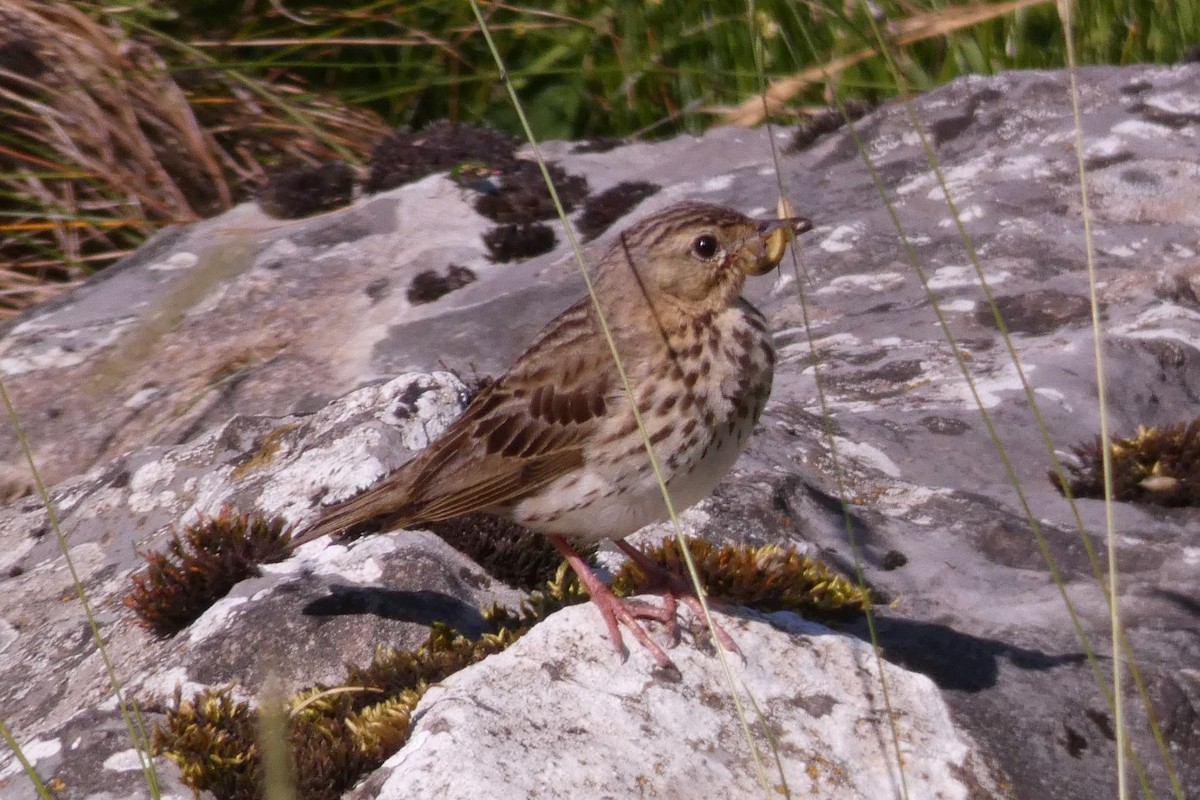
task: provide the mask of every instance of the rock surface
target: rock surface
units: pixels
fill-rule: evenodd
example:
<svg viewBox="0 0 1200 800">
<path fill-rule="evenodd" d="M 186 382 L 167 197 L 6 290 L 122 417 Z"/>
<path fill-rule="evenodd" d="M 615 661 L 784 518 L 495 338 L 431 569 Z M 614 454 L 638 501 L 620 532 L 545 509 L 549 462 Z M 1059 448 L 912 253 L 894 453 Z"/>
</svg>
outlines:
<svg viewBox="0 0 1200 800">
<path fill-rule="evenodd" d="M 314 219 L 282 223 L 247 205 L 215 220 L 165 232 L 117 268 L 15 322 L 0 343 L 0 369 L 53 489 L 71 551 L 127 691 L 159 708 L 175 687 L 241 681 L 251 689 L 269 671 L 299 683 L 330 679 L 382 643 L 414 645 L 435 616 L 470 627 L 478 606 L 515 596 L 432 536 L 374 537 L 349 548 L 318 545 L 242 584 L 187 631 L 163 643 L 136 627 L 120 605 L 140 550 L 162 548 L 169 526 L 232 503 L 302 520 L 317 503 L 348 492 L 402 461 L 459 407 L 462 384 L 436 370 L 495 375 L 542 325 L 581 294 L 581 282 L 564 246 L 528 262 L 498 265 L 484 259 L 483 222 L 454 183 L 436 176 Z M 781 160 L 781 179 L 801 211 L 818 223 L 800 251 L 805 276 L 752 282 L 748 293 L 770 317 L 780 358 L 775 390 L 747 455 L 688 524 L 711 539 L 792 543 L 852 570 L 856 542 L 866 579 L 891 600 L 877 620 L 886 659 L 932 678 L 961 731 L 947 740 L 979 742 L 971 764 L 995 763 L 1013 797 L 1084 800 L 1116 794 L 1112 720 L 1062 599 L 1069 598 L 1107 676 L 1107 609 L 1069 507 L 1044 477 L 1051 461 L 1004 343 L 905 109 L 889 105 L 856 124 L 929 280 L 926 293 L 848 132 L 840 130 Z M 1095 437 L 1099 422 L 1073 129 L 1065 74 L 1032 72 L 958 81 L 915 100 L 1057 449 Z M 1200 396 L 1200 208 L 1193 157 L 1200 126 L 1200 68 L 1088 68 L 1080 73 L 1111 422 L 1116 434 L 1195 417 Z M 0 716 L 66 797 L 146 795 L 45 512 L 28 496 L 0 511 Z M 1116 507 L 1123 621 L 1182 788 L 1200 787 L 1200 511 Z M 725 130 L 595 154 L 550 144 L 548 152 L 599 192 L 625 180 L 651 180 L 664 187 L 618 225 L 681 198 L 705 199 L 770 214 L 776 183 L 765 131 Z M 1138 763 L 1158 797 L 1172 792 L 1133 689 L 1126 693 Z M 431 302 L 412 306 L 405 291 L 417 274 L 466 266 L 477 279 Z M 1015 491 L 930 303 L 935 297 L 1018 479 L 1024 500 Z M 515 649 L 454 677 L 424 707 L 450 706 L 446 698 L 522 657 Z M 581 670 L 619 682 L 647 680 L 636 658 L 621 666 L 601 647 Z M 810 641 L 752 626 L 781 649 L 747 655 L 755 671 Z M 0 758 L 0 798 L 31 796 L 10 758 Z M 1103 508 L 1096 500 L 1078 503 L 1090 542 L 1102 549 Z M 1036 544 L 1025 502 L 1065 583 L 1060 593 Z M 12 475 L 25 473 L 8 432 L 3 454 Z M 820 375 L 836 449 L 830 447 L 815 381 Z M 423 737 L 392 762 L 422 759 Z M 839 472 L 851 509 L 839 505 Z M 973 796 L 999 796 L 982 783 Z"/>
<path fill-rule="evenodd" d="M 508 650 L 461 672 L 428 692 L 416 710 L 411 741 L 351 795 L 359 799 L 516 797 L 561 798 L 675 798 L 763 796 L 723 669 L 703 633 L 700 645 L 690 634 L 671 652 L 683 679 L 655 672 L 651 659 L 638 652 L 623 668 L 614 671 L 602 623 L 592 608 L 575 606 L 553 616 Z M 750 657 L 728 659 L 735 682 L 753 697 L 770 725 L 784 770 L 781 776 L 752 707 L 745 708 L 770 786 L 786 785 L 794 797 L 869 800 L 897 795 L 900 779 L 883 693 L 863 688 L 879 686 L 879 672 L 870 645 L 781 611 L 766 620 L 750 612 L 743 618 L 717 613 L 717 619 Z M 909 796 L 925 798 L 1000 796 L 996 780 L 972 743 L 954 728 L 937 688 L 928 678 L 884 664 L 890 703 L 907 711 L 896 716 Z M 446 769 L 449 764 L 473 765 L 471 769 Z"/>
</svg>

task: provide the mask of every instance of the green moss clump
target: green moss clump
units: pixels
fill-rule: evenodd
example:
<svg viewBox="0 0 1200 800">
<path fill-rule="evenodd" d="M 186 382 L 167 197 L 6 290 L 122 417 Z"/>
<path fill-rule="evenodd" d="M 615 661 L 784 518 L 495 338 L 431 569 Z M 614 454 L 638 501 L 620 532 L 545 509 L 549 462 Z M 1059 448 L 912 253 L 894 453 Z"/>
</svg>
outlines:
<svg viewBox="0 0 1200 800">
<path fill-rule="evenodd" d="M 813 619 L 842 619 L 863 613 L 869 601 L 868 595 L 857 586 L 831 571 L 825 564 L 801 555 L 791 548 L 772 544 L 759 547 L 747 545 L 717 545 L 697 537 L 688 537 L 687 543 L 705 592 L 715 601 L 735 605 L 742 605 L 762 611 L 789 610 Z M 614 578 L 613 591 L 622 597 L 651 589 L 652 583 L 643 570 L 633 562 L 627 562 Z M 647 557 L 677 575 L 686 576 L 687 572 L 675 538 L 670 537 L 644 552 Z"/>
<path fill-rule="evenodd" d="M 240 581 L 259 574 L 258 565 L 282 560 L 290 554 L 285 520 L 281 517 L 268 518 L 260 513 L 240 514 L 226 508 L 217 517 L 203 518 L 172 537 L 165 553 L 143 553 L 148 567 L 132 576 L 133 589 L 124 599 L 124 604 L 134 611 L 143 626 L 161 637 L 171 636 L 192 622 Z"/>
<path fill-rule="evenodd" d="M 1164 427 L 1140 427 L 1133 438 L 1115 438 L 1111 441 L 1113 496 L 1118 501 L 1145 503 L 1173 507 L 1200 506 L 1200 416 L 1190 421 Z M 1102 446 L 1098 436 L 1094 442 L 1078 445 L 1071 448 L 1079 463 L 1064 466 L 1066 481 L 1072 495 L 1076 497 L 1104 498 Z M 1060 492 L 1064 491 L 1059 475 L 1052 470 L 1048 474 L 1051 482 Z"/>
</svg>

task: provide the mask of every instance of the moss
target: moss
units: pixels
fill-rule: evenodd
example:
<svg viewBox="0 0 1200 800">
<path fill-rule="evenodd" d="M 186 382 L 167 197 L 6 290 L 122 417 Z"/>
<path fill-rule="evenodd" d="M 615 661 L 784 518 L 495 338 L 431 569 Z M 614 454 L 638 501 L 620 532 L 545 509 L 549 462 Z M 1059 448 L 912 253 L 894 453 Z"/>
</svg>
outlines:
<svg viewBox="0 0 1200 800">
<path fill-rule="evenodd" d="M 280 517 L 268 518 L 260 514 L 238 514 L 226 508 L 217 517 L 203 518 L 172 537 L 165 553 L 143 553 L 148 567 L 132 576 L 133 589 L 124 599 L 124 604 L 133 610 L 144 627 L 163 637 L 170 636 L 187 626 L 240 581 L 259 574 L 258 564 L 282 560 L 290 554 L 284 520 Z"/>
<path fill-rule="evenodd" d="M 432 302 L 453 291 L 467 285 L 477 279 L 475 273 L 469 269 L 452 263 L 444 275 L 434 270 L 425 270 L 414 277 L 407 290 L 407 300 L 414 305 Z"/>
<path fill-rule="evenodd" d="M 347 206 L 352 201 L 354 176 L 352 168 L 343 161 L 332 161 L 320 165 L 299 167 L 278 172 L 272 175 L 257 196 L 257 201 L 261 209 L 270 216 L 282 219 L 296 219 Z"/>
<path fill-rule="evenodd" d="M 434 624 L 425 645 L 411 651 L 382 647 L 367 667 L 349 666 L 346 682 L 338 687 L 314 686 L 296 693 L 289 704 L 288 735 L 297 782 L 296 795 L 311 800 L 334 800 L 396 752 L 408 740 L 412 711 L 428 686 L 509 646 L 541 619 L 565 605 L 587 599 L 563 567 L 543 591 L 534 593 L 516 612 L 497 605 L 483 613 L 492 630 L 476 641 L 467 638 L 444 625 Z M 246 703 L 233 700 L 233 687 L 205 690 L 185 701 L 178 692 L 164 724 L 155 727 L 153 749 L 179 765 L 185 783 L 195 791 L 210 791 L 219 800 L 255 800 L 262 796 L 263 772 L 260 755 L 258 714 Z"/>
<path fill-rule="evenodd" d="M 1188 422 L 1182 422 L 1166 427 L 1140 427 L 1133 438 L 1114 438 L 1111 443 L 1113 494 L 1115 500 L 1175 507 L 1200 505 L 1200 416 Z M 1064 465 L 1068 485 L 1073 496 L 1087 498 L 1104 498 L 1102 447 L 1098 436 L 1094 442 L 1071 447 L 1078 463 Z M 1052 469 L 1048 474 L 1052 484 L 1062 493 L 1063 487 L 1058 475 Z"/>
<path fill-rule="evenodd" d="M 822 136 L 840 129 L 846 122 L 846 117 L 851 122 L 858 120 L 872 110 L 872 104 L 859 101 L 851 101 L 844 104 L 845 118 L 841 109 L 832 107 L 822 109 L 798 125 L 786 153 L 796 153 L 805 150 Z"/>
<path fill-rule="evenodd" d="M 830 620 L 851 617 L 863 612 L 870 599 L 860 588 L 834 573 L 824 564 L 801 555 L 793 549 L 772 544 L 759 547 L 747 545 L 716 545 L 698 537 L 688 537 L 688 546 L 705 590 L 712 599 L 726 604 L 741 605 L 763 611 L 789 610 L 811 618 Z M 650 583 L 641 568 L 628 561 L 614 577 L 613 592 L 626 597 L 649 589 Z M 647 557 L 677 575 L 687 575 L 675 538 L 669 537 L 645 552 Z"/>
<path fill-rule="evenodd" d="M 576 227 L 585 241 L 593 240 L 629 211 L 647 198 L 660 191 L 661 186 L 653 183 L 638 181 L 621 183 L 603 192 L 588 198 Z"/>
<path fill-rule="evenodd" d="M 543 223 L 525 224 L 505 224 L 484 233 L 483 240 L 488 249 L 491 260 L 495 262 L 506 262 L 533 257 L 548 252 L 554 248 L 556 239 L 553 229 Z"/>
<path fill-rule="evenodd" d="M 557 214 L 540 168 L 535 162 L 520 160 L 501 170 L 494 181 L 497 185 L 495 190 L 480 194 L 475 203 L 476 210 L 482 215 L 502 224 L 526 224 L 554 218 Z M 588 185 L 585 177 L 568 174 L 563 168 L 551 162 L 546 165 L 561 203 L 568 213 L 588 195 Z"/>
<path fill-rule="evenodd" d="M 441 522 L 428 523 L 423 526 L 429 529 L 457 550 L 467 555 L 495 578 L 522 590 L 531 591 L 553 579 L 562 561 L 561 555 L 547 537 L 530 531 L 517 524 L 497 516 L 483 513 L 474 513 Z M 582 554 L 586 557 L 595 552 L 594 547 Z"/>
<path fill-rule="evenodd" d="M 374 149 L 370 174 L 365 186 L 366 192 L 375 193 L 398 187 L 435 173 L 450 170 L 465 161 L 479 161 L 503 170 L 515 163 L 514 151 L 517 145 L 516 140 L 498 130 L 466 124 L 456 124 L 442 121 L 418 131 L 400 131 L 382 140 Z"/>
</svg>

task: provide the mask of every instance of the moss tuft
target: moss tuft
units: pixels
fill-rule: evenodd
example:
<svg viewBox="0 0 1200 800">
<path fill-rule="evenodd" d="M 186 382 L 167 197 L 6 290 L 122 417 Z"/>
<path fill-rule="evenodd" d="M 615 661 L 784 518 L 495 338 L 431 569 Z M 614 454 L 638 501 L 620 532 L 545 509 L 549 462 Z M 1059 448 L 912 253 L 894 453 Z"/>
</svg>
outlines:
<svg viewBox="0 0 1200 800">
<path fill-rule="evenodd" d="M 554 248 L 557 240 L 552 228 L 541 222 L 531 224 L 506 224 L 498 226 L 484 234 L 483 239 L 492 261 L 501 263 L 530 258 L 548 252 Z"/>
<path fill-rule="evenodd" d="M 533 161 L 519 160 L 502 169 L 497 177 L 495 190 L 481 193 L 475 201 L 475 208 L 482 215 L 498 223 L 507 224 L 525 224 L 557 217 L 557 212 L 545 183 L 540 167 Z M 586 198 L 588 191 L 587 178 L 569 174 L 560 166 L 549 161 L 546 166 L 565 211 L 569 212 Z"/>
<path fill-rule="evenodd" d="M 423 271 L 414 276 L 407 290 L 407 299 L 411 304 L 416 305 L 432 302 L 447 294 L 475 281 L 477 276 L 471 269 L 454 264 L 450 264 L 445 274 L 432 269 Z"/>
<path fill-rule="evenodd" d="M 124 604 L 134 611 L 143 626 L 161 637 L 171 636 L 192 622 L 240 581 L 259 574 L 258 564 L 282 560 L 289 555 L 289 536 L 285 533 L 286 521 L 281 517 L 268 518 L 261 514 L 239 514 L 226 508 L 216 517 L 204 518 L 184 529 L 183 533 L 174 535 L 168 544 L 166 553 L 142 553 L 148 564 L 144 570 L 132 576 L 133 589 L 124 599 Z"/>
<path fill-rule="evenodd" d="M 1200 506 L 1200 416 L 1190 421 L 1164 427 L 1139 427 L 1136 436 L 1127 439 L 1115 438 L 1111 442 L 1114 500 L 1152 504 L 1171 507 Z M 1094 442 L 1071 447 L 1079 463 L 1064 466 L 1068 485 L 1073 496 L 1084 498 L 1103 498 L 1104 491 L 1101 441 L 1098 436 Z M 1062 493 L 1063 487 L 1058 475 L 1053 470 L 1048 473 L 1051 483 Z"/>
<path fill-rule="evenodd" d="M 331 161 L 319 165 L 298 167 L 277 172 L 271 176 L 256 198 L 261 209 L 270 216 L 281 219 L 296 219 L 340 208 L 349 204 L 353 198 L 354 173 L 349 165 L 341 161 Z"/>
<path fill-rule="evenodd" d="M 716 545 L 698 537 L 688 537 L 688 545 L 705 591 L 716 601 L 729 604 L 742 605 L 762 611 L 790 610 L 810 618 L 830 620 L 851 617 L 863 612 L 869 600 L 860 588 L 833 572 L 824 564 L 801 555 L 793 549 L 772 544 L 759 547 L 747 545 Z M 614 577 L 613 592 L 624 597 L 650 589 L 650 581 L 638 565 L 628 561 Z M 670 536 L 645 552 L 646 556 L 675 574 L 686 575 L 686 567 L 681 558 L 676 540 Z"/>
<path fill-rule="evenodd" d="M 506 519 L 485 513 L 473 513 L 451 519 L 423 525 L 452 547 L 468 556 L 495 578 L 527 592 L 536 589 L 553 579 L 562 561 L 561 556 L 548 537 L 531 531 Z M 594 547 L 582 554 L 586 557 L 595 552 Z"/>
<path fill-rule="evenodd" d="M 620 183 L 610 189 L 588 198 L 576 227 L 585 241 L 593 240 L 604 232 L 615 222 L 644 200 L 662 189 L 659 185 L 649 182 L 634 181 Z"/>
</svg>

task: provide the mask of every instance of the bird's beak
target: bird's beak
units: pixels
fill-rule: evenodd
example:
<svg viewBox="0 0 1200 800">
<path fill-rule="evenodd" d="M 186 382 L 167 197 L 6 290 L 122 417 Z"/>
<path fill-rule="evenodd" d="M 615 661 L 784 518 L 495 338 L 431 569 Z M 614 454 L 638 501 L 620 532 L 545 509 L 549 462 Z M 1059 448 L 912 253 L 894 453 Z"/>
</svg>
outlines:
<svg viewBox="0 0 1200 800">
<path fill-rule="evenodd" d="M 787 217 L 782 219 L 760 220 L 756 222 L 757 240 L 751 243 L 753 256 L 743 262 L 743 271 L 749 275 L 762 275 L 768 273 L 778 265 L 785 254 L 787 245 L 794 240 L 796 236 L 809 230 L 814 226 L 809 219 L 801 217 Z"/>
</svg>

